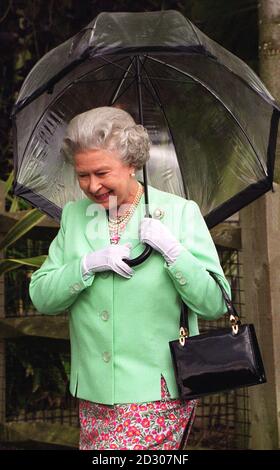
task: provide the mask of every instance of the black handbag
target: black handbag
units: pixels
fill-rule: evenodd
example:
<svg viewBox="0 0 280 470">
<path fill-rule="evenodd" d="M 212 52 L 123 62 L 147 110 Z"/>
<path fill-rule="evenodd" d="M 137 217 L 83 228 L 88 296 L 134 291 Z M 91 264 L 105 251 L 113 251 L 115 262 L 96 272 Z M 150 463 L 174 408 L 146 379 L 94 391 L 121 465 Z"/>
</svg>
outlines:
<svg viewBox="0 0 280 470">
<path fill-rule="evenodd" d="M 188 307 L 182 302 L 180 322 L 179 339 L 170 341 L 169 345 L 177 384 L 180 397 L 188 400 L 241 387 L 265 383 L 266 379 L 264 367 L 253 323 L 241 325 L 239 316 L 226 291 L 215 274 L 208 271 L 219 285 L 226 303 L 231 326 L 224 328 L 218 328 L 208 332 L 189 337 L 188 332 Z"/>
</svg>

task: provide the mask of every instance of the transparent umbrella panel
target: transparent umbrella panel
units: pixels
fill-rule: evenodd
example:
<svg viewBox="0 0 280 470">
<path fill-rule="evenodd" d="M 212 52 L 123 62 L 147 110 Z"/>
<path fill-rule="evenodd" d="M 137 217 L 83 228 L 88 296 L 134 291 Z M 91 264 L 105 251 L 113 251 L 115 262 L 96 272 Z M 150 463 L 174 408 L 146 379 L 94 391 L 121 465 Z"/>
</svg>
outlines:
<svg viewBox="0 0 280 470">
<path fill-rule="evenodd" d="M 64 134 L 69 121 L 76 115 L 99 106 L 115 106 L 127 110 L 139 124 L 141 113 L 151 140 L 150 158 L 146 166 L 147 182 L 156 188 L 197 201 L 210 228 L 256 198 L 272 187 L 276 137 L 278 131 L 279 107 L 255 73 L 239 59 L 208 38 L 180 14 L 171 11 L 150 16 L 150 13 L 124 14 L 103 14 L 70 40 L 51 51 L 38 62 L 25 81 L 14 109 L 13 118 L 15 138 L 15 193 L 58 220 L 67 201 L 85 197 L 79 187 L 72 163 L 67 160 L 61 151 Z M 134 32 L 135 14 L 138 19 L 138 33 Z M 174 29 L 175 24 L 179 29 L 181 36 Z M 141 103 L 138 95 L 141 87 Z M 137 176 L 142 179 L 140 171 Z"/>
<path fill-rule="evenodd" d="M 125 50 L 133 53 L 157 51 L 162 52 L 167 50 L 173 53 L 182 53 L 187 50 L 194 53 L 198 53 L 204 56 L 210 56 L 238 76 L 265 98 L 274 103 L 274 99 L 260 79 L 249 66 L 233 54 L 207 36 L 190 21 L 177 11 L 170 10 L 162 11 L 132 13 L 122 12 L 113 13 L 105 12 L 101 13 L 74 36 L 45 54 L 35 65 L 26 78 L 19 93 L 16 104 L 20 104 L 37 93 L 41 93 L 45 88 L 49 88 L 50 83 L 57 84 L 63 76 L 70 71 L 70 75 L 88 57 L 92 58 L 111 55 L 112 51 L 116 55 Z"/>
<path fill-rule="evenodd" d="M 205 215 L 251 184 L 256 183 L 268 175 L 266 152 L 268 146 L 272 111 L 268 103 L 258 96 L 246 85 L 235 86 L 234 76 L 229 72 L 220 84 L 219 73 L 209 58 L 209 69 L 205 65 L 205 58 L 181 57 L 143 57 L 141 70 L 142 101 L 144 122 L 151 139 L 151 156 L 147 166 L 148 181 L 153 187 L 196 200 Z M 63 94 L 57 90 L 57 97 L 49 101 L 47 107 L 43 95 L 28 106 L 34 108 L 34 124 L 29 124 L 30 129 L 24 129 L 25 107 L 17 116 L 17 120 L 21 120 L 19 127 L 26 136 L 18 139 L 20 158 L 17 176 L 17 182 L 61 208 L 69 200 L 75 200 L 83 197 L 72 164 L 66 161 L 60 150 L 67 123 L 77 114 L 95 107 L 112 104 L 128 111 L 139 122 L 137 91 L 137 81 L 132 57 L 124 57 L 115 64 L 99 59 L 93 71 L 83 73 L 63 89 Z M 41 100 L 43 113 L 37 111 Z"/>
</svg>

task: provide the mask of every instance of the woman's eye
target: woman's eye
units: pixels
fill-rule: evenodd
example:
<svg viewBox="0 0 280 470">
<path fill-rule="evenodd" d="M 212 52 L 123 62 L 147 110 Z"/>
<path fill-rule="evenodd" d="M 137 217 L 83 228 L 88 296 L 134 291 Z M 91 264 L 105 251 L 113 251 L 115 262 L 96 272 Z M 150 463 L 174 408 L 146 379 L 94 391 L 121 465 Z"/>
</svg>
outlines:
<svg viewBox="0 0 280 470">
<path fill-rule="evenodd" d="M 107 172 L 99 172 L 101 173 L 96 173 L 96 176 L 103 176 L 107 174 Z M 81 178 L 83 178 L 89 176 L 86 174 L 79 174 L 78 176 Z"/>
</svg>

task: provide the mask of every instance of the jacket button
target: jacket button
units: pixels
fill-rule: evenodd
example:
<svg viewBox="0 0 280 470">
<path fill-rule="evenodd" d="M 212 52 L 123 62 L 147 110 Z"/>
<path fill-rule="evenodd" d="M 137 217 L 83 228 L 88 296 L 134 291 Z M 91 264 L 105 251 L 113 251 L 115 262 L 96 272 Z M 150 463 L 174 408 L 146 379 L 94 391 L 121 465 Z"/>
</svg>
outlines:
<svg viewBox="0 0 280 470">
<path fill-rule="evenodd" d="M 106 351 L 107 352 L 104 352 L 102 356 L 104 361 L 105 362 L 109 362 L 111 358 L 111 354 L 110 353 Z"/>
<path fill-rule="evenodd" d="M 175 273 L 175 276 L 177 279 L 181 279 L 182 277 L 182 273 L 179 271 Z"/>
<path fill-rule="evenodd" d="M 107 321 L 109 318 L 109 312 L 105 310 L 101 312 L 101 316 L 102 320 Z"/>
<path fill-rule="evenodd" d="M 187 282 L 185 278 L 183 277 L 182 276 L 180 280 L 179 278 L 179 284 L 181 285 L 185 285 Z"/>
</svg>

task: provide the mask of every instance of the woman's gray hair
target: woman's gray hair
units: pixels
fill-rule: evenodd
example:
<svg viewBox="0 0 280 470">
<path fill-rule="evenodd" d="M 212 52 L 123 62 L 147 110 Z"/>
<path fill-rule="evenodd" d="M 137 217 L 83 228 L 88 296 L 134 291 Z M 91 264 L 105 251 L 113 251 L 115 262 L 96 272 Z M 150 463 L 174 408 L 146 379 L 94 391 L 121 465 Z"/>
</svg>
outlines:
<svg viewBox="0 0 280 470">
<path fill-rule="evenodd" d="M 78 152 L 91 149 L 102 149 L 118 151 L 124 163 L 130 165 L 134 166 L 137 170 L 141 169 L 149 158 L 150 140 L 147 130 L 141 125 L 137 125 L 131 115 L 125 111 L 121 109 L 113 107 L 98 107 L 75 116 L 69 123 L 66 131 L 61 150 L 65 159 L 72 164 L 74 163 L 74 155 Z"/>
</svg>

